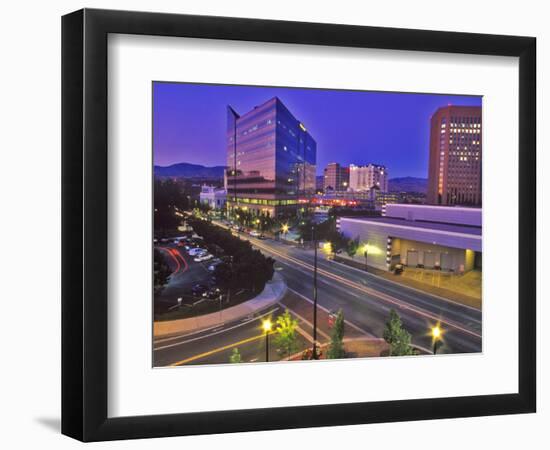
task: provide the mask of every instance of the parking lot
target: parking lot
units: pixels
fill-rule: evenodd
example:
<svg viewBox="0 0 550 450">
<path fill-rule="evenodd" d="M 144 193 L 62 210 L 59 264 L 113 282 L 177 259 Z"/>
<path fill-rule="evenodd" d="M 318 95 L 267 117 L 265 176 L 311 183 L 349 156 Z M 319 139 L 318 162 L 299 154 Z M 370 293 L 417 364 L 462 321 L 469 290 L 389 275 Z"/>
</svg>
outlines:
<svg viewBox="0 0 550 450">
<path fill-rule="evenodd" d="M 178 306 L 190 308 L 199 301 L 204 299 L 203 294 L 212 298 L 217 288 L 213 270 L 209 270 L 214 265 L 219 264 L 221 260 L 207 252 L 199 239 L 187 240 L 172 239 L 155 242 L 155 248 L 161 251 L 172 272 L 167 284 L 159 295 L 155 296 L 155 316 L 177 310 Z"/>
</svg>

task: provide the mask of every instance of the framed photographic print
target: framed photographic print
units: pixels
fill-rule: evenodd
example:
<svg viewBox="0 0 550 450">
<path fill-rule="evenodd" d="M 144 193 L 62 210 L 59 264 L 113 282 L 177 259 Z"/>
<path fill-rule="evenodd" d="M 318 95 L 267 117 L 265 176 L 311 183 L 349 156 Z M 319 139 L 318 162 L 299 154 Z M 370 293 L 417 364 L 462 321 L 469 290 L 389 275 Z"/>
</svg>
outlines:
<svg viewBox="0 0 550 450">
<path fill-rule="evenodd" d="M 63 188 L 62 433 L 90 441 L 535 412 L 536 199 L 535 194 L 535 38 L 86 9 L 62 17 Z"/>
</svg>

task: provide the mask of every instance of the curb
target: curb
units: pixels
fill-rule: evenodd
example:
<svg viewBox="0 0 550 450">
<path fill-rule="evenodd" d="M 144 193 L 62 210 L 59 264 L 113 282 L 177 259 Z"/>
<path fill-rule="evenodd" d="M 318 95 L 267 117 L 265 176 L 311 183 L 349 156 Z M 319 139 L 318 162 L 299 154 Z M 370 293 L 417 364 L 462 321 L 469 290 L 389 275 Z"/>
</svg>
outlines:
<svg viewBox="0 0 550 450">
<path fill-rule="evenodd" d="M 272 280 L 267 283 L 263 291 L 254 298 L 240 304 L 225 309 L 220 312 L 216 312 L 194 317 L 179 319 L 168 321 L 155 321 L 153 328 L 153 338 L 157 338 L 166 337 L 181 333 L 190 334 L 198 332 L 214 326 L 218 326 L 250 316 L 279 302 L 286 293 L 288 288 L 285 280 L 280 274 L 275 273 Z M 280 291 L 274 292 L 274 283 L 280 284 Z M 273 297 L 269 298 L 270 293 Z"/>
</svg>

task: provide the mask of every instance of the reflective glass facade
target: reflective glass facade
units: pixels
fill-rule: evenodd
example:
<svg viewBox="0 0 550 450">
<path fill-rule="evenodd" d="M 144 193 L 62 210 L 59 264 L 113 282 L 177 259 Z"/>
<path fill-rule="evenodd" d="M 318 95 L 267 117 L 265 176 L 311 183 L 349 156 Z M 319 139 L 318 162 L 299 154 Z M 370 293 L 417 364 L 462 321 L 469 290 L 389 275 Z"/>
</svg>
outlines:
<svg viewBox="0 0 550 450">
<path fill-rule="evenodd" d="M 297 204 L 298 196 L 314 193 L 315 189 L 316 161 L 316 143 L 301 123 L 296 119 L 279 99 L 275 97 L 240 117 L 229 105 L 227 112 L 227 167 L 226 179 L 229 208 L 245 205 L 258 213 L 272 216 L 281 214 Z"/>
</svg>

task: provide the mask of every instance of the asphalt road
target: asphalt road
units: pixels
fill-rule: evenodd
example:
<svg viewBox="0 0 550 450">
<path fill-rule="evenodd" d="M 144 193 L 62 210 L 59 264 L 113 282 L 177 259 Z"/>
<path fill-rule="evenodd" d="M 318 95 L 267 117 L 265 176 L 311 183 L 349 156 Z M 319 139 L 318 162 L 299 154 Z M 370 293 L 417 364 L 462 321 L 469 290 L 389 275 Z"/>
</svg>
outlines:
<svg viewBox="0 0 550 450">
<path fill-rule="evenodd" d="M 330 310 L 342 309 L 346 318 L 360 328 L 374 336 L 381 337 L 391 308 L 398 312 L 406 329 L 412 334 L 414 344 L 427 350 L 432 349 L 431 327 L 439 323 L 444 333 L 442 346 L 437 349 L 440 353 L 468 353 L 481 351 L 481 311 L 397 284 L 357 269 L 335 262 L 326 260 L 323 254 L 319 251 L 318 264 L 318 304 Z M 311 300 L 313 289 L 313 251 L 270 240 L 259 240 L 247 237 L 257 247 L 265 253 L 275 258 L 290 289 Z"/>
<path fill-rule="evenodd" d="M 481 311 L 410 288 L 345 265 L 328 260 L 319 251 L 318 264 L 318 342 L 328 342 L 330 331 L 327 319 L 329 311 L 343 310 L 346 321 L 346 337 L 364 336 L 381 337 L 391 308 L 395 309 L 399 314 L 406 329 L 411 333 L 415 345 L 430 354 L 432 348 L 431 327 L 439 323 L 443 333 L 442 345 L 438 349 L 438 353 L 468 353 L 481 351 Z M 265 361 L 265 336 L 260 328 L 262 317 L 271 316 L 273 321 L 286 307 L 299 322 L 300 340 L 300 349 L 310 347 L 312 340 L 313 307 L 312 303 L 313 283 L 313 251 L 271 240 L 260 240 L 241 234 L 241 238 L 248 239 L 259 249 L 276 260 L 275 268 L 286 280 L 289 290 L 279 305 L 261 312 L 257 315 L 195 334 L 156 340 L 154 344 L 154 366 L 227 363 L 234 347 L 238 348 L 244 362 Z M 281 359 L 271 344 L 270 349 L 270 361 Z M 184 271 L 177 274 L 184 286 L 189 274 Z"/>
<path fill-rule="evenodd" d="M 173 365 L 208 364 L 216 364 L 229 363 L 230 356 L 234 348 L 238 349 L 243 362 L 265 362 L 265 334 L 261 326 L 263 319 L 270 318 L 273 323 L 284 311 L 284 306 L 278 304 L 259 312 L 252 317 L 248 317 L 196 333 L 154 340 L 153 360 L 156 367 Z M 297 352 L 310 346 L 309 336 L 312 328 L 304 321 L 296 317 L 299 327 Z M 269 356 L 269 361 L 278 361 L 288 356 L 279 354 L 273 342 L 273 335 L 270 335 Z"/>
</svg>

